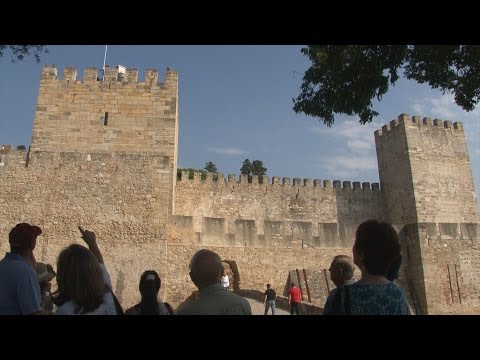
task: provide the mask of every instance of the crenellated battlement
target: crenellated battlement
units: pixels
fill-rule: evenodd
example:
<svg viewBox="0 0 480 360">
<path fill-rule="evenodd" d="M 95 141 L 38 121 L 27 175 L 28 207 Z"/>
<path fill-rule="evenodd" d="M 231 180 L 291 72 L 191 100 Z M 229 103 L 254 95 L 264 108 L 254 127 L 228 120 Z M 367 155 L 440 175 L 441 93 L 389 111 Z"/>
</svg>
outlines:
<svg viewBox="0 0 480 360">
<path fill-rule="evenodd" d="M 147 268 L 159 268 L 166 281 L 164 299 L 179 305 L 195 288 L 184 274 L 192 255 L 201 247 L 212 248 L 241 274 L 241 289 L 260 289 L 268 282 L 283 286 L 291 269 L 326 268 L 334 255 L 351 252 L 357 226 L 369 218 L 389 221 L 398 230 L 405 259 L 405 273 L 419 313 L 462 313 L 462 308 L 480 314 L 480 250 L 480 226 L 470 161 L 462 123 L 403 114 L 374 132 L 380 183 L 340 180 L 195 172 L 191 179 L 186 171 L 177 176 L 178 132 L 178 74 L 167 67 L 163 84 L 156 69 L 147 69 L 140 83 L 136 68 L 107 67 L 102 74 L 97 67 L 87 67 L 82 71 L 74 67 L 65 67 L 59 75 L 55 65 L 43 66 L 30 148 L 0 144 L 0 203 L 4 204 L 0 226 L 5 237 L 12 223 L 26 221 L 42 225 L 46 238 L 38 246 L 40 260 L 51 262 L 62 248 L 77 234 L 76 223 L 87 224 L 101 234 L 108 262 L 115 265 L 111 275 L 121 302 L 129 306 L 135 304 L 138 276 Z"/>
<path fill-rule="evenodd" d="M 149 86 L 167 86 L 176 85 L 178 79 L 178 75 L 176 71 L 169 68 L 166 69 L 165 74 L 165 79 L 163 83 L 158 83 L 158 71 L 155 69 L 146 69 L 145 74 L 144 82 L 138 82 L 138 70 L 135 68 L 111 67 L 107 66 L 102 80 L 98 67 L 87 67 L 84 69 L 83 78 L 78 77 L 78 71 L 76 67 L 64 67 L 62 75 L 62 78 L 59 78 L 57 69 L 55 65 L 45 65 L 42 70 L 42 81 L 55 81 L 72 83 L 99 83 L 103 82 L 112 83 L 116 83 L 124 85 L 133 84 L 141 84 Z"/>
<path fill-rule="evenodd" d="M 28 151 L 28 148 L 24 145 L 17 145 L 3 144 L 1 145 L 0 146 L 0 154 L 4 155 L 9 154 L 21 153 L 22 154 Z"/>
<path fill-rule="evenodd" d="M 411 116 L 405 113 L 401 113 L 397 119 L 392 120 L 389 124 L 385 124 L 382 128 L 378 129 L 374 132 L 375 138 L 377 138 L 387 134 L 392 131 L 400 125 L 404 125 L 411 124 L 416 125 L 420 128 L 439 128 L 457 130 L 463 130 L 463 123 L 459 122 L 454 122 L 447 120 L 433 119 L 429 117 Z"/>
<path fill-rule="evenodd" d="M 24 167 L 26 163 L 27 159 L 28 149 L 23 145 L 17 145 L 19 146 L 11 145 L 0 145 L 0 169 L 3 169 L 7 167 L 13 167 L 15 168 L 19 166 Z"/>
<path fill-rule="evenodd" d="M 326 180 L 306 178 L 307 179 L 293 178 L 292 184 L 290 177 L 285 177 L 273 176 L 271 179 L 267 176 L 261 176 L 253 175 L 250 179 L 245 175 L 228 174 L 226 178 L 223 173 L 211 173 L 193 172 L 193 180 L 189 176 L 189 171 L 182 171 L 178 180 L 204 184 L 205 185 L 213 184 L 222 185 L 230 185 L 234 184 L 255 186 L 264 185 L 275 187 L 304 188 L 309 188 L 336 189 L 356 191 L 365 191 L 370 190 L 375 191 L 379 191 L 380 187 L 379 183 L 342 181 L 338 180 Z"/>
</svg>

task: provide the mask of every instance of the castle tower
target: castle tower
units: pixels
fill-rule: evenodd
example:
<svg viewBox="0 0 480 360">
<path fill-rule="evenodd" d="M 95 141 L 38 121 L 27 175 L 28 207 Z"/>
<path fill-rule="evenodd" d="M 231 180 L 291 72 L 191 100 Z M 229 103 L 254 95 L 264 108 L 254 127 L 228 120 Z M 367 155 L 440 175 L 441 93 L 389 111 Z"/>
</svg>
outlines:
<svg viewBox="0 0 480 360">
<path fill-rule="evenodd" d="M 385 197 L 385 206 L 388 220 L 400 229 L 401 238 L 405 245 L 408 280 L 416 300 L 419 313 L 467 313 L 480 310 L 480 286 L 477 281 L 480 271 L 479 230 L 476 198 L 468 152 L 462 124 L 458 122 L 436 120 L 403 114 L 375 132 L 375 137 L 380 181 Z"/>
<path fill-rule="evenodd" d="M 165 81 L 158 84 L 158 71 L 151 69 L 146 70 L 144 82 L 138 82 L 138 69 L 128 69 L 120 74 L 118 68 L 106 67 L 104 81 L 99 81 L 97 68 L 85 68 L 83 80 L 77 78 L 77 69 L 73 67 L 66 67 L 63 72 L 63 79 L 58 79 L 56 66 L 47 66 L 43 67 L 33 129 L 31 149 L 32 154 L 43 152 L 72 152 L 83 153 L 87 156 L 98 153 L 164 156 L 168 163 L 168 167 L 171 172 L 171 180 L 168 185 L 168 215 L 174 211 L 174 199 L 178 145 L 178 76 L 176 72 L 169 69 L 165 72 Z"/>
</svg>

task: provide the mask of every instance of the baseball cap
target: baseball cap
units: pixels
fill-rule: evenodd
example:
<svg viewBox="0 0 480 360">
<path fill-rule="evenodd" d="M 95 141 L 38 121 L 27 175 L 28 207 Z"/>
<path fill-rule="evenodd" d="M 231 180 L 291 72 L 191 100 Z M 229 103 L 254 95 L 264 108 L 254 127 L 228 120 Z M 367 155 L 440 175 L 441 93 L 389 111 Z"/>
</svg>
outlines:
<svg viewBox="0 0 480 360">
<path fill-rule="evenodd" d="M 37 235 L 38 237 L 42 232 L 41 228 L 37 226 L 31 225 L 27 223 L 19 223 L 10 231 L 9 236 L 9 242 L 12 247 L 16 247 L 31 250 L 35 249 Z"/>
</svg>

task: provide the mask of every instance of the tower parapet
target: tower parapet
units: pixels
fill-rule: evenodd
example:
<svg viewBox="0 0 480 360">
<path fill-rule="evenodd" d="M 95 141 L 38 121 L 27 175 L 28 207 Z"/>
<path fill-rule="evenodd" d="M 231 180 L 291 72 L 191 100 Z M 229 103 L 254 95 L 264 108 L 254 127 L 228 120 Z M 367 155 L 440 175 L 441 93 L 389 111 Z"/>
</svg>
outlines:
<svg viewBox="0 0 480 360">
<path fill-rule="evenodd" d="M 261 185 L 266 189 L 272 189 L 279 186 L 287 191 L 295 188 L 299 188 L 305 191 L 312 191 L 332 189 L 332 180 L 325 180 L 306 178 L 307 179 L 293 178 L 293 184 L 290 180 L 290 177 L 286 177 L 272 176 L 271 180 L 266 176 L 251 175 L 250 180 L 248 175 L 244 175 L 228 174 L 227 179 L 224 178 L 224 174 L 220 173 L 213 174 L 209 173 L 202 175 L 202 172 L 194 172 L 194 177 L 190 178 L 189 171 L 183 170 L 177 180 L 184 182 L 193 181 L 207 187 L 214 183 L 220 185 L 228 186 L 231 184 L 236 184 L 255 187 Z M 333 188 L 343 191 L 349 191 L 356 192 L 360 190 L 365 191 L 380 191 L 380 187 L 378 183 L 342 181 L 338 180 L 333 180 Z M 238 191 L 245 191 L 239 188 Z"/>
<path fill-rule="evenodd" d="M 395 130 L 399 125 L 411 125 L 416 124 L 420 128 L 424 127 L 427 128 L 438 128 L 458 130 L 463 130 L 463 124 L 460 122 L 453 122 L 449 120 L 434 119 L 434 120 L 430 117 L 411 116 L 405 113 L 398 116 L 398 118 L 393 120 L 388 124 L 383 125 L 380 129 L 377 129 L 374 133 L 376 138 L 387 134 L 391 131 Z"/>
<path fill-rule="evenodd" d="M 57 69 L 55 65 L 43 66 L 33 128 L 31 150 L 32 154 L 43 152 L 51 152 L 106 153 L 149 155 L 160 155 L 162 159 L 167 159 L 171 175 L 170 184 L 163 184 L 163 188 L 168 190 L 170 198 L 169 210 L 174 208 L 173 200 L 175 189 L 178 137 L 178 77 L 173 70 L 168 69 L 165 74 L 165 82 L 159 84 L 157 70 L 151 69 L 146 70 L 145 82 L 138 82 L 138 70 L 121 67 L 106 67 L 104 77 L 98 76 L 97 67 L 86 67 L 82 78 L 75 67 L 65 67 L 61 78 L 57 78 Z"/>
<path fill-rule="evenodd" d="M 443 294 L 447 293 L 453 294 L 454 290 L 451 284 L 455 282 L 460 290 L 460 281 L 457 277 L 457 265 L 452 266 L 452 261 L 456 264 L 468 263 L 462 253 L 474 254 L 473 242 L 457 241 L 459 229 L 469 227 L 461 224 L 474 224 L 478 222 L 477 203 L 465 136 L 462 123 L 439 119 L 402 114 L 375 132 L 375 136 L 380 182 L 384 196 L 388 221 L 399 226 L 407 252 L 406 262 L 408 266 L 409 280 L 415 293 L 420 313 L 444 313 L 450 311 L 448 303 L 455 303 L 455 299 L 445 299 Z M 479 285 L 469 286 L 470 297 L 465 289 L 463 302 L 471 301 L 480 291 Z M 437 229 L 446 234 L 441 244 L 436 243 L 437 237 L 432 229 Z M 473 271 L 478 273 L 480 269 L 465 265 L 462 273 Z M 477 228 L 471 225 L 469 229 Z"/>
<path fill-rule="evenodd" d="M 45 65 L 42 69 L 42 74 L 41 79 L 44 80 L 57 80 L 57 69 L 55 65 L 54 64 L 52 65 Z"/>
<path fill-rule="evenodd" d="M 117 83 L 126 86 L 131 85 L 142 84 L 148 86 L 152 86 L 177 87 L 178 81 L 178 75 L 176 71 L 168 68 L 165 72 L 165 78 L 163 83 L 159 83 L 158 71 L 155 69 L 147 69 L 145 72 L 144 82 L 138 82 L 138 70 L 135 68 L 129 68 L 125 69 L 125 73 L 119 72 L 119 67 L 114 67 L 106 66 L 103 80 L 98 74 L 98 67 L 86 67 L 83 72 L 83 78 L 78 76 L 78 71 L 76 67 L 63 67 L 62 78 L 58 78 L 56 65 L 45 65 L 42 70 L 42 80 L 55 80 L 61 82 L 73 82 L 78 84 L 96 82 L 99 84 L 104 83 Z"/>
</svg>

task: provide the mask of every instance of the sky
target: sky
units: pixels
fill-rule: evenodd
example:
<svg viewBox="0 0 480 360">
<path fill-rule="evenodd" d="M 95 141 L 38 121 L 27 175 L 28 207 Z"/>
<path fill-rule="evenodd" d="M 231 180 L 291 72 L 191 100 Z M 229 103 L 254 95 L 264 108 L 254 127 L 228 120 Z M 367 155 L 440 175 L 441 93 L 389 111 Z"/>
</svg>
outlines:
<svg viewBox="0 0 480 360">
<path fill-rule="evenodd" d="M 329 128 L 317 119 L 293 112 L 293 99 L 298 96 L 303 74 L 311 63 L 300 51 L 302 46 L 275 45 L 235 46 L 213 45 L 127 46 L 109 45 L 106 62 L 110 66 L 122 65 L 139 69 L 139 81 L 144 79 L 144 71 L 150 67 L 159 70 L 159 81 L 163 81 L 166 66 L 175 69 L 179 75 L 179 128 L 178 167 L 202 169 L 207 161 L 215 163 L 219 172 L 238 175 L 244 159 L 262 160 L 269 177 L 276 176 L 282 177 L 379 182 L 374 137 L 373 132 L 402 113 L 463 122 L 477 196 L 480 200 L 480 107 L 467 113 L 454 103 L 453 96 L 402 78 L 383 97 L 382 101 L 374 103 L 374 108 L 379 114 L 370 125 L 360 125 L 357 117 L 337 115 L 333 126 Z M 31 57 L 12 65 L 8 52 L 0 60 L 0 144 L 30 145 L 41 71 L 43 64 L 56 64 L 60 77 L 65 66 L 77 66 L 79 78 L 83 77 L 83 68 L 92 66 L 103 67 L 104 45 L 58 45 L 49 47 L 49 53 L 42 56 L 39 64 Z"/>
</svg>

